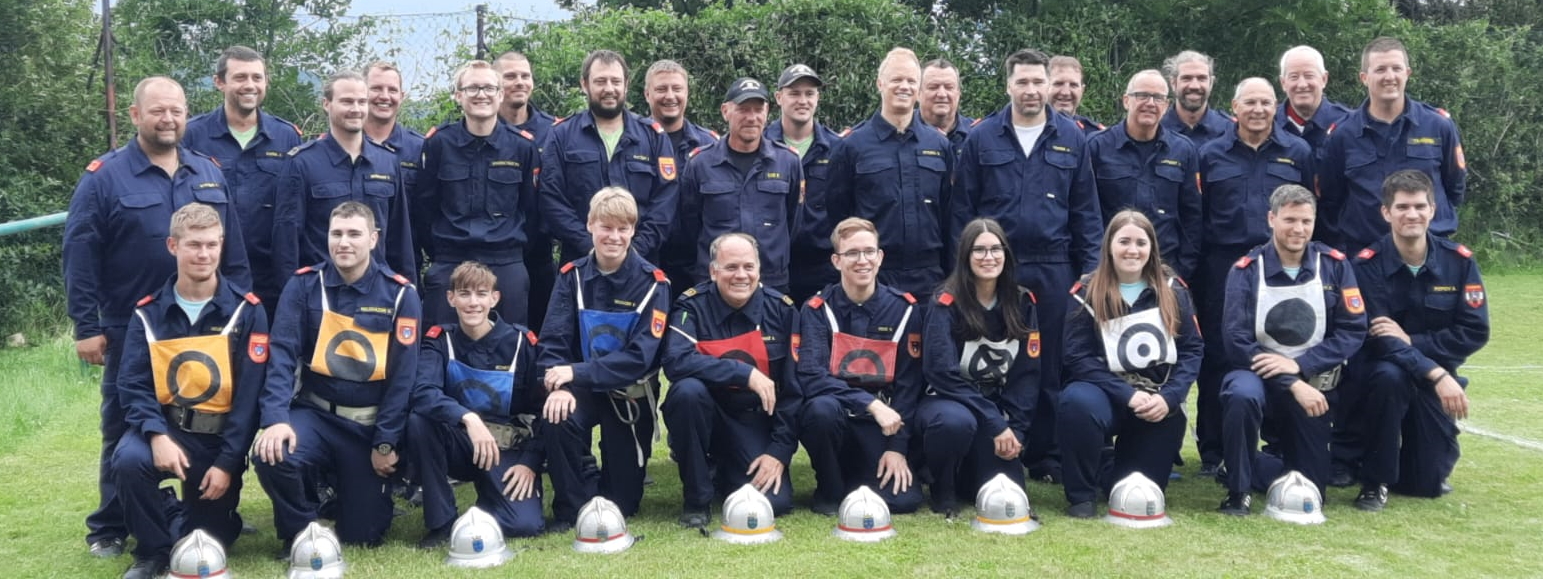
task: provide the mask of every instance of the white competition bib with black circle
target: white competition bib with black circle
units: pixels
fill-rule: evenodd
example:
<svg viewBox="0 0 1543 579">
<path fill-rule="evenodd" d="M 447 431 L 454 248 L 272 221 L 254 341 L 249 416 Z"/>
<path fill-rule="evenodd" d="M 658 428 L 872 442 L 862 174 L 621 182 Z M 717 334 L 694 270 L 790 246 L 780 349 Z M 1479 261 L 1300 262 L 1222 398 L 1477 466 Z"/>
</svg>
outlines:
<svg viewBox="0 0 1543 579">
<path fill-rule="evenodd" d="M 1112 372 L 1119 373 L 1132 372 L 1164 364 L 1174 364 L 1177 360 L 1177 349 L 1173 336 L 1165 329 L 1159 308 L 1151 308 L 1107 321 L 1101 327 L 1104 349 L 1109 368 Z"/>
<path fill-rule="evenodd" d="M 981 338 L 965 342 L 961 353 L 959 370 L 964 379 L 978 385 L 994 385 L 1004 383 L 1021 345 L 1018 339 L 994 341 Z"/>
<path fill-rule="evenodd" d="M 1260 259 L 1255 318 L 1255 336 L 1260 345 L 1268 351 L 1287 357 L 1295 358 L 1322 341 L 1326 332 L 1327 316 L 1323 285 L 1321 278 L 1321 256 L 1315 257 L 1315 279 L 1293 285 L 1273 287 L 1265 284 L 1264 263 Z"/>
</svg>

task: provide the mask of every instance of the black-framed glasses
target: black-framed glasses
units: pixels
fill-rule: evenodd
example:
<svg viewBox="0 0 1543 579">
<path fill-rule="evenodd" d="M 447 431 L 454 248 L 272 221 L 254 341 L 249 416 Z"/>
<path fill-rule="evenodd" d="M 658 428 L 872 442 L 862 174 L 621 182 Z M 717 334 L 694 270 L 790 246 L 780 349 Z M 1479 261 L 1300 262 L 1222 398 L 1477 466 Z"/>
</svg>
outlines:
<svg viewBox="0 0 1543 579">
<path fill-rule="evenodd" d="M 464 86 L 457 88 L 461 93 L 469 96 L 486 95 L 491 96 L 496 94 L 499 89 L 499 86 L 489 85 L 476 85 L 474 86 Z"/>
<path fill-rule="evenodd" d="M 1152 103 L 1159 104 L 1166 103 L 1169 97 L 1165 94 L 1142 92 L 1132 92 L 1124 95 L 1131 98 L 1138 103 Z"/>
<path fill-rule="evenodd" d="M 988 246 L 972 246 L 971 251 L 972 257 L 976 259 L 985 259 L 989 256 L 991 257 L 1000 258 L 1005 255 L 1005 247 L 999 244 Z"/>
</svg>

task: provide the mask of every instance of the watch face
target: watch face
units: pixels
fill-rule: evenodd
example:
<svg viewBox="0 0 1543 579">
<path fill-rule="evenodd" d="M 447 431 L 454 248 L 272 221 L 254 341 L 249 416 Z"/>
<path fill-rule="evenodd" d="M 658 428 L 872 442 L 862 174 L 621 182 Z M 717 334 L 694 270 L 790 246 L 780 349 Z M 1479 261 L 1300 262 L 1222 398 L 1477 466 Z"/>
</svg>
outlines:
<svg viewBox="0 0 1543 579">
<path fill-rule="evenodd" d="M 375 449 L 377 453 L 383 455 L 387 455 L 393 452 L 394 448 L 391 444 L 382 444 L 378 445 Z"/>
</svg>

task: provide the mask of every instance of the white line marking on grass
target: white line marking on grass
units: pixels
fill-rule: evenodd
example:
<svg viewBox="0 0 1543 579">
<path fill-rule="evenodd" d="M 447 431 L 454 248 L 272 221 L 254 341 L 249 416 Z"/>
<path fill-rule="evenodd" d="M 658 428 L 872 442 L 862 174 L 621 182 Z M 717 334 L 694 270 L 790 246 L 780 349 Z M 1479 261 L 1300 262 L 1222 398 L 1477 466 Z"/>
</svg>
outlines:
<svg viewBox="0 0 1543 579">
<path fill-rule="evenodd" d="M 1494 366 L 1484 365 L 1463 365 L 1462 370 L 1474 370 L 1505 373 L 1508 372 L 1528 372 L 1543 371 L 1543 365 L 1498 365 Z"/>
<path fill-rule="evenodd" d="M 1533 450 L 1543 452 L 1543 442 L 1536 441 L 1492 431 L 1479 427 L 1473 425 L 1465 421 L 1459 421 L 1458 424 L 1462 431 L 1473 434 L 1502 441 Z"/>
</svg>

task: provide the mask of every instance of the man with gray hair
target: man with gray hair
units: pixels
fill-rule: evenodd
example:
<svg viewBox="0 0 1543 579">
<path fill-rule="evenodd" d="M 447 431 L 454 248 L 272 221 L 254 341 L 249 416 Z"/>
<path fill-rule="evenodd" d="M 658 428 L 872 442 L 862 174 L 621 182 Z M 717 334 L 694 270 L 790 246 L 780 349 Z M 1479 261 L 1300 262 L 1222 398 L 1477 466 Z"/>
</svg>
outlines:
<svg viewBox="0 0 1543 579">
<path fill-rule="evenodd" d="M 1231 131 L 1232 119 L 1208 106 L 1215 80 L 1213 60 L 1205 54 L 1191 50 L 1185 50 L 1165 60 L 1163 64 L 1163 70 L 1175 93 L 1175 103 L 1161 121 L 1165 127 L 1192 140 L 1197 148 L 1202 145 Z"/>
<path fill-rule="evenodd" d="M 1327 139 L 1327 131 L 1351 112 L 1347 107 L 1326 98 L 1324 92 L 1328 79 L 1328 74 L 1322 54 L 1311 46 L 1301 45 L 1287 50 L 1281 57 L 1279 83 L 1286 96 L 1279 106 L 1275 121 L 1277 128 L 1303 138 L 1316 151 Z"/>
<path fill-rule="evenodd" d="M 1234 516 L 1250 515 L 1251 491 L 1263 492 L 1276 477 L 1289 471 L 1301 472 L 1323 492 L 1330 475 L 1331 406 L 1335 404 L 1342 365 L 1359 349 L 1367 331 L 1366 308 L 1353 271 L 1343 252 L 1311 240 L 1316 222 L 1317 199 L 1311 191 L 1297 184 L 1279 186 L 1270 196 L 1270 210 L 1266 217 L 1272 239 L 1239 259 L 1229 271 L 1223 332 L 1227 362 L 1232 369 L 1224 377 L 1220 393 L 1227 494 L 1218 511 Z M 1280 456 L 1257 452 L 1261 425 L 1267 420 L 1279 438 Z"/>
<path fill-rule="evenodd" d="M 1262 78 L 1248 78 L 1237 85 L 1231 107 L 1238 120 L 1235 130 L 1200 147 L 1200 171 L 1204 205 L 1204 237 L 1200 270 L 1190 284 L 1197 297 L 1197 311 L 1207 348 L 1198 382 L 1196 430 L 1202 477 L 1214 476 L 1222 461 L 1221 418 L 1218 397 L 1222 377 L 1231 369 L 1225 362 L 1225 337 L 1221 331 L 1223 307 L 1228 271 L 1236 260 L 1272 237 L 1266 220 L 1271 192 L 1288 183 L 1311 188 L 1311 147 L 1303 140 L 1277 128 L 1275 93 L 1270 83 Z"/>
<path fill-rule="evenodd" d="M 664 342 L 663 369 L 671 384 L 662 408 L 664 421 L 671 432 L 670 445 L 680 470 L 684 499 L 680 523 L 688 527 L 703 528 L 710 519 L 710 505 L 716 493 L 724 495 L 747 483 L 756 486 L 771 502 L 777 516 L 792 510 L 792 489 L 789 467 L 798 445 L 795 426 L 803 395 L 793 375 L 792 340 L 796 308 L 791 298 L 760 283 L 760 260 L 756 240 L 746 233 L 726 233 L 711 241 L 710 281 L 687 289 L 676 302 Z M 714 481 L 709 456 L 717 465 L 718 481 Z"/>
</svg>

